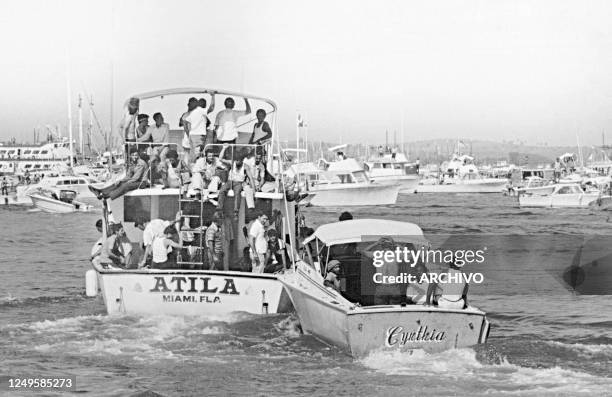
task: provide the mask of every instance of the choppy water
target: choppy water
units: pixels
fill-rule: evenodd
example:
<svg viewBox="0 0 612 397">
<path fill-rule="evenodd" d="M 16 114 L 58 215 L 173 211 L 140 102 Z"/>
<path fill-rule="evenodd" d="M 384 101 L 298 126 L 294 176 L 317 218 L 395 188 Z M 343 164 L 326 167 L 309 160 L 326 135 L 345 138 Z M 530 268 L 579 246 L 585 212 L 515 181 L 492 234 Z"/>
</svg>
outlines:
<svg viewBox="0 0 612 397">
<path fill-rule="evenodd" d="M 302 335 L 295 315 L 256 316 L 238 313 L 224 318 L 106 316 L 101 299 L 84 297 L 84 279 L 90 247 L 97 238 L 94 224 L 99 214 L 52 215 L 25 210 L 0 208 L 1 231 L 0 282 L 0 375 L 77 375 L 78 390 L 89 395 L 128 395 L 148 390 L 165 395 L 429 395 L 610 395 L 612 391 L 612 296 L 571 294 L 558 285 L 558 291 L 474 293 L 473 303 L 489 313 L 492 327 L 489 344 L 431 355 L 420 352 L 389 354 L 376 353 L 357 361 L 309 336 Z M 352 209 L 356 217 L 378 217 L 416 222 L 428 233 L 475 234 L 610 235 L 612 224 L 608 220 L 612 213 L 593 210 L 519 210 L 512 199 L 495 195 L 477 196 L 402 196 L 396 206 Z M 339 209 L 307 209 L 309 223 L 315 225 L 338 218 Z"/>
</svg>

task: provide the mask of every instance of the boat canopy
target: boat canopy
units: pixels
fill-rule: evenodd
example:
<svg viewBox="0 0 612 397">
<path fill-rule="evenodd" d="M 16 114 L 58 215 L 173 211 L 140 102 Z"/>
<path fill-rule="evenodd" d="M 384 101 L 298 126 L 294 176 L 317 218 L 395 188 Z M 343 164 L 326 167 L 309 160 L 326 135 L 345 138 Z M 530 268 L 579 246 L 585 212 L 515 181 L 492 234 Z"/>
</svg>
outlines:
<svg viewBox="0 0 612 397">
<path fill-rule="evenodd" d="M 363 167 L 359 165 L 359 163 L 354 159 L 350 158 L 344 160 L 329 162 L 329 166 L 327 171 L 334 172 L 346 172 L 351 173 L 349 172 L 363 171 Z"/>
<path fill-rule="evenodd" d="M 351 243 L 366 241 L 374 241 L 383 236 L 388 236 L 399 242 L 413 243 L 416 242 L 428 244 L 421 229 L 418 225 L 406 222 L 376 219 L 357 219 L 337 222 L 323 225 L 316 229 L 315 233 L 304 241 L 304 245 L 317 238 L 327 245 L 331 245 Z"/>
<path fill-rule="evenodd" d="M 290 166 L 285 173 L 288 177 L 292 178 L 298 175 L 305 175 L 320 174 L 321 170 L 317 166 L 310 162 L 306 163 L 297 163 Z"/>
<path fill-rule="evenodd" d="M 131 96 L 141 100 L 171 95 L 196 94 L 210 94 L 214 92 L 215 94 L 239 97 L 257 100 L 267 103 L 275 110 L 277 109 L 276 103 L 270 99 L 242 93 L 208 88 L 188 87 L 184 88 L 175 88 L 155 91 L 133 95 Z M 126 105 L 129 101 L 129 97 L 125 104 Z"/>
</svg>

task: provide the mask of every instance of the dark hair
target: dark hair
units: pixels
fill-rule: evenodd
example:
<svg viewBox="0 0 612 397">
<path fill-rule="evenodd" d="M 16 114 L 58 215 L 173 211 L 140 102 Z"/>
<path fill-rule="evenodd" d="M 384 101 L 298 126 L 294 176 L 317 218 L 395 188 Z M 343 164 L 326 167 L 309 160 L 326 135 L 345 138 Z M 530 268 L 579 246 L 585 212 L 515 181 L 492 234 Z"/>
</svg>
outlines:
<svg viewBox="0 0 612 397">
<path fill-rule="evenodd" d="M 178 233 L 177 232 L 174 226 L 175 225 L 168 225 L 164 230 L 164 236 L 165 234 L 169 234 L 173 235 Z"/>
<path fill-rule="evenodd" d="M 278 237 L 277 231 L 274 229 L 269 229 L 266 233 L 268 237 Z"/>
<path fill-rule="evenodd" d="M 114 223 L 116 224 L 112 224 L 111 229 L 113 234 L 117 233 L 119 230 L 123 229 L 123 227 L 122 223 Z"/>
<path fill-rule="evenodd" d="M 132 147 L 131 149 L 130 147 L 129 154 L 132 155 L 134 153 L 139 153 L 138 148 L 134 147 Z"/>
<path fill-rule="evenodd" d="M 161 113 L 159 112 L 157 112 L 153 114 L 152 118 L 155 119 L 159 117 L 163 117 Z"/>
<path fill-rule="evenodd" d="M 247 245 L 248 246 L 244 247 L 242 253 L 243 251 L 243 256 L 245 257 L 249 257 L 250 259 L 250 247 Z"/>
<path fill-rule="evenodd" d="M 304 237 L 308 237 L 314 234 L 315 230 L 313 228 L 307 227 L 304 230 L 303 235 L 304 233 Z"/>
<path fill-rule="evenodd" d="M 139 121 L 147 119 L 150 117 L 146 114 L 142 113 L 140 114 L 139 114 L 137 118 L 138 122 L 141 122 Z"/>
<path fill-rule="evenodd" d="M 259 108 L 256 112 L 256 115 L 260 113 L 263 113 L 265 117 L 265 115 L 267 115 L 266 111 L 265 110 L 260 108 L 260 110 Z"/>
<path fill-rule="evenodd" d="M 97 227 L 95 228 L 102 228 L 103 224 L 103 220 L 102 219 L 98 219 L 96 222 L 95 226 Z"/>
<path fill-rule="evenodd" d="M 188 103 L 198 102 L 196 101 L 198 100 L 194 97 L 192 97 L 188 99 Z"/>
<path fill-rule="evenodd" d="M 142 225 L 144 226 L 147 221 L 147 219 L 143 216 L 139 216 L 135 219 L 134 224 L 135 222 L 135 227 Z"/>
<path fill-rule="evenodd" d="M 352 220 L 353 218 L 352 214 L 350 212 L 346 211 L 342 212 L 339 218 L 339 222 L 340 221 Z"/>
<path fill-rule="evenodd" d="M 166 156 L 168 158 L 178 159 L 178 154 L 176 150 L 172 149 L 171 149 L 167 151 Z"/>
<path fill-rule="evenodd" d="M 205 98 L 200 98 L 198 101 L 199 106 L 203 107 L 204 108 L 206 107 L 207 103 Z"/>
</svg>

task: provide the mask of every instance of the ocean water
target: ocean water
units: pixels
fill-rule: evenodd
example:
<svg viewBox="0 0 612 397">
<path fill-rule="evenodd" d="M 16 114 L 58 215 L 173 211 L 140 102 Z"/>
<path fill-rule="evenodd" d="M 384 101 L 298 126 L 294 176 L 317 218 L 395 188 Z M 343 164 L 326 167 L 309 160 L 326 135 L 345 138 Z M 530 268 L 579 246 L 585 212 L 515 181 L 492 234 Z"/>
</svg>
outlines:
<svg viewBox="0 0 612 397">
<path fill-rule="evenodd" d="M 569 249 L 567 263 L 537 274 L 552 274 L 546 288 L 522 288 L 533 282 L 535 269 L 522 260 L 530 247 L 518 250 L 506 243 L 506 256 L 520 259 L 498 266 L 508 271 L 489 274 L 496 282 L 473 289 L 472 303 L 487 312 L 492 325 L 489 343 L 471 348 L 451 350 L 438 354 L 377 352 L 356 360 L 308 335 L 301 334 L 297 317 L 291 314 L 262 316 L 237 313 L 221 318 L 154 316 L 107 316 L 100 297 L 87 299 L 84 294 L 84 279 L 90 247 L 98 237 L 93 225 L 100 214 L 51 215 L 25 209 L 0 208 L 0 273 L 0 376 L 76 376 L 79 394 L 98 396 L 122 396 L 150 392 L 168 396 L 239 395 L 310 395 L 469 396 L 487 395 L 538 396 L 612 395 L 612 296 L 576 294 L 553 273 L 571 263 L 573 249 Z M 450 195 L 441 197 L 414 195 L 401 197 L 395 206 L 350 209 L 356 218 L 374 217 L 419 223 L 427 235 L 470 235 L 472 239 L 490 239 L 492 235 L 514 236 L 535 235 L 550 242 L 553 236 L 573 240 L 612 235 L 611 212 L 592 210 L 519 209 L 513 199 L 496 195 Z M 314 226 L 336 219 L 341 209 L 310 208 L 305 211 L 309 225 Z M 566 244 L 553 239 L 552 249 Z M 501 288 L 503 277 L 508 278 L 508 288 Z"/>
</svg>

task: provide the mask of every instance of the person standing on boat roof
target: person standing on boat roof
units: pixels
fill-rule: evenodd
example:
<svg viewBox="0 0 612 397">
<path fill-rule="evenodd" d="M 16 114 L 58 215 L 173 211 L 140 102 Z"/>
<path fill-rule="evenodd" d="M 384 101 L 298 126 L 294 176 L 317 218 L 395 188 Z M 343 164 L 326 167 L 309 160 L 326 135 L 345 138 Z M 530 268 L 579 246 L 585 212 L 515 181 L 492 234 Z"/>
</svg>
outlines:
<svg viewBox="0 0 612 397">
<path fill-rule="evenodd" d="M 124 137 L 125 142 L 136 142 L 136 133 L 137 119 L 139 107 L 139 99 L 133 97 L 128 100 L 123 117 L 119 125 L 120 135 Z"/>
<path fill-rule="evenodd" d="M 253 273 L 263 273 L 265 265 L 265 257 L 268 247 L 265 234 L 268 218 L 262 211 L 258 210 L 256 213 L 256 218 L 252 224 L 249 231 L 249 244 L 255 260 L 253 267 Z"/>
<path fill-rule="evenodd" d="M 147 172 L 148 166 L 146 162 L 142 160 L 137 149 L 133 147 L 130 151 L 130 163 L 125 177 L 119 181 L 102 189 L 95 188 L 91 185 L 87 186 L 100 200 L 109 198 L 113 200 L 128 192 L 147 185 L 148 177 Z"/>
<path fill-rule="evenodd" d="M 257 122 L 254 126 L 253 131 L 248 143 L 251 144 L 261 145 L 269 141 L 272 137 L 272 131 L 267 121 L 265 121 L 266 113 L 265 109 L 258 109 L 256 112 Z M 261 147 L 256 147 L 256 153 L 263 154 L 263 151 Z"/>
<path fill-rule="evenodd" d="M 248 99 L 244 98 L 246 110 L 242 111 L 234 110 L 235 102 L 233 98 L 229 97 L 224 100 L 225 109 L 219 112 L 216 117 L 215 124 L 215 128 L 216 138 L 218 143 L 226 143 L 235 144 L 238 136 L 238 130 L 237 123 L 240 118 L 251 113 L 251 108 Z"/>
<path fill-rule="evenodd" d="M 137 137 L 136 141 L 139 142 L 149 143 L 153 141 L 151 133 L 149 126 L 149 116 L 146 114 L 139 114 L 137 118 L 138 122 L 138 126 L 136 129 L 136 137 Z"/>
</svg>

